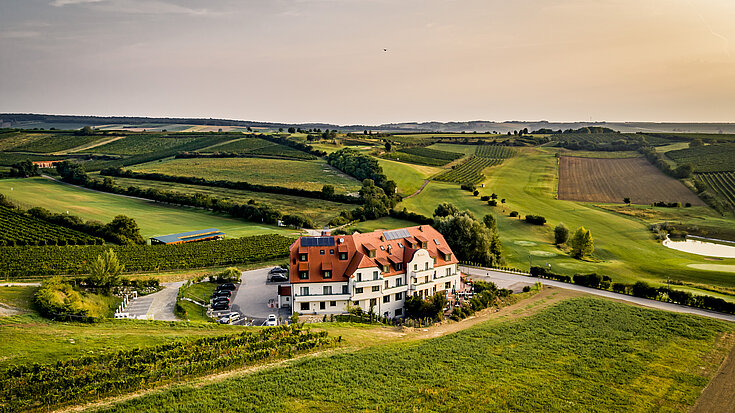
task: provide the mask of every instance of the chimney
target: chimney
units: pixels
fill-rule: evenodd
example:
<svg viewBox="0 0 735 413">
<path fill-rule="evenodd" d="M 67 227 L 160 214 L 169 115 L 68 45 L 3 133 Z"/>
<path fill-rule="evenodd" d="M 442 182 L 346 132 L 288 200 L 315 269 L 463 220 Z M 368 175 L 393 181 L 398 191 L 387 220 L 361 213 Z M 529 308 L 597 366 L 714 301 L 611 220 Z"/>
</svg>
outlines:
<svg viewBox="0 0 735 413">
<path fill-rule="evenodd" d="M 423 230 L 422 226 L 419 226 L 418 229 L 419 231 L 423 232 Z"/>
</svg>

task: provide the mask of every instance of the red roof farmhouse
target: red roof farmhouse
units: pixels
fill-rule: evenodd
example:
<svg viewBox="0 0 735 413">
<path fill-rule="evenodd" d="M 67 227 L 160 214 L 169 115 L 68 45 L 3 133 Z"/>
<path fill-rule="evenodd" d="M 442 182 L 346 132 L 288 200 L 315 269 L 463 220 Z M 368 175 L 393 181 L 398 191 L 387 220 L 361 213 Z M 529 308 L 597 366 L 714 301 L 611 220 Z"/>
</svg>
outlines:
<svg viewBox="0 0 735 413">
<path fill-rule="evenodd" d="M 459 285 L 458 261 L 442 235 L 428 224 L 401 229 L 349 235 L 310 237 L 300 237 L 290 248 L 290 289 L 282 289 L 291 293 L 290 301 L 293 305 L 293 311 L 305 314 L 319 314 L 344 313 L 350 304 L 386 317 L 402 317 L 403 305 L 407 294 L 427 297 L 439 292 L 450 291 Z"/>
</svg>

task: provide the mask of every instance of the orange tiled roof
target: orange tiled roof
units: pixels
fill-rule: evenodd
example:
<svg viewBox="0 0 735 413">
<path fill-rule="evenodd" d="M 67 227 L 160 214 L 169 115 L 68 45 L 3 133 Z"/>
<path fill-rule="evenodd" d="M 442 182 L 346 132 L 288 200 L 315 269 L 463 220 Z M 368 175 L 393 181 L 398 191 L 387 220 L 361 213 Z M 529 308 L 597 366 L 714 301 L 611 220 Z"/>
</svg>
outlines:
<svg viewBox="0 0 735 413">
<path fill-rule="evenodd" d="M 299 238 L 290 248 L 291 254 L 290 278 L 292 283 L 333 281 L 338 282 L 347 281 L 359 268 L 372 268 L 383 265 L 389 265 L 389 272 L 383 275 L 388 276 L 406 273 L 408 263 L 420 247 L 420 243 L 425 242 L 430 256 L 436 258 L 436 266 L 458 263 L 454 253 L 448 262 L 443 259 L 446 253 L 451 251 L 442 235 L 428 224 L 403 229 L 409 234 L 395 237 L 395 230 L 387 235 L 384 231 L 340 236 L 320 237 L 322 242 L 331 245 L 321 246 L 302 246 L 301 239 L 306 237 Z M 323 270 L 332 270 L 332 279 L 323 279 Z M 299 278 L 299 271 L 308 271 L 308 279 L 303 280 Z M 299 253 L 307 253 L 307 261 L 299 262 Z M 366 254 L 370 250 L 375 251 L 375 258 L 369 258 Z M 402 263 L 404 264 L 400 270 L 396 270 L 394 264 Z M 346 259 L 340 260 L 340 253 L 346 253 Z M 411 248 L 412 243 L 418 248 Z"/>
</svg>

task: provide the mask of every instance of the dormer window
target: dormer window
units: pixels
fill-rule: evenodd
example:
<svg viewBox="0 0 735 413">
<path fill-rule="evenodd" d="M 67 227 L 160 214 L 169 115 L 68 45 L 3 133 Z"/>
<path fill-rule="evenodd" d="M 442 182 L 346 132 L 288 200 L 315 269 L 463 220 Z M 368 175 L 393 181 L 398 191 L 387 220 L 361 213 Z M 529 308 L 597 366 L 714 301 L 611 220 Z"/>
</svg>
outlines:
<svg viewBox="0 0 735 413">
<path fill-rule="evenodd" d="M 395 265 L 395 269 L 398 271 L 402 270 L 402 263 L 396 263 Z"/>
<path fill-rule="evenodd" d="M 422 248 L 426 249 L 427 247 L 427 242 L 422 242 L 421 245 Z"/>
<path fill-rule="evenodd" d="M 324 270 L 323 273 L 323 278 L 327 279 L 331 279 L 332 277 L 332 271 L 330 270 Z"/>
<path fill-rule="evenodd" d="M 347 260 L 347 256 L 348 256 L 347 252 L 340 252 L 339 255 L 339 260 Z"/>
<path fill-rule="evenodd" d="M 299 255 L 299 260 L 303 262 L 308 260 L 308 254 L 306 253 L 302 253 L 300 254 Z"/>
<path fill-rule="evenodd" d="M 385 272 L 389 272 L 390 268 L 389 269 L 389 265 L 383 265 L 382 267 L 382 271 Z"/>
<path fill-rule="evenodd" d="M 452 254 L 450 253 L 445 253 L 444 256 L 444 260 L 446 261 L 450 261 L 452 258 Z"/>
<path fill-rule="evenodd" d="M 306 279 L 308 279 L 308 271 L 300 271 L 299 274 L 299 278 L 303 280 Z"/>
</svg>

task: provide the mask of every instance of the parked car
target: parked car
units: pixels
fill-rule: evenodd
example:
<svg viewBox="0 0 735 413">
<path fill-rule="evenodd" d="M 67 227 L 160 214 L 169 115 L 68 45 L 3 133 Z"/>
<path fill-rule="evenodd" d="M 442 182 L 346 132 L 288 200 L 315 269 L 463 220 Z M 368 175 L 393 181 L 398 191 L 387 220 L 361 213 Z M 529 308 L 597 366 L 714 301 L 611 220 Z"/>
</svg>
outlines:
<svg viewBox="0 0 735 413">
<path fill-rule="evenodd" d="M 215 302 L 225 302 L 229 303 L 230 301 L 231 300 L 227 297 L 216 297 L 212 299 L 213 304 Z"/>
<path fill-rule="evenodd" d="M 288 272 L 288 270 L 284 268 L 280 267 L 273 267 L 269 272 L 270 275 L 277 274 L 284 274 Z"/>
<path fill-rule="evenodd" d="M 283 273 L 276 273 L 271 275 L 270 280 L 272 282 L 285 282 L 289 280 L 287 274 Z"/>
<path fill-rule="evenodd" d="M 221 291 L 225 290 L 232 291 L 236 289 L 236 286 L 232 283 L 224 283 L 217 286 L 217 291 Z"/>
<path fill-rule="evenodd" d="M 225 310 L 229 309 L 229 304 L 228 302 L 220 301 L 221 302 L 216 302 L 212 304 L 212 310 L 217 310 L 217 311 L 221 310 Z"/>
<path fill-rule="evenodd" d="M 227 290 L 218 290 L 220 291 L 215 291 L 212 295 L 213 298 L 218 297 L 231 297 L 232 293 L 231 291 Z"/>
<path fill-rule="evenodd" d="M 239 320 L 241 317 L 239 313 L 237 312 L 232 312 L 230 313 L 224 314 L 219 318 L 218 323 L 223 324 L 230 324 L 234 322 Z"/>
<path fill-rule="evenodd" d="M 264 324 L 266 326 L 277 326 L 278 323 L 277 318 L 275 314 L 269 314 Z"/>
</svg>

